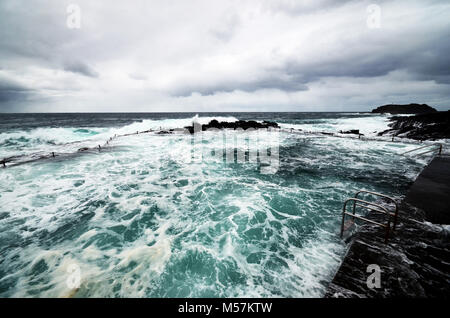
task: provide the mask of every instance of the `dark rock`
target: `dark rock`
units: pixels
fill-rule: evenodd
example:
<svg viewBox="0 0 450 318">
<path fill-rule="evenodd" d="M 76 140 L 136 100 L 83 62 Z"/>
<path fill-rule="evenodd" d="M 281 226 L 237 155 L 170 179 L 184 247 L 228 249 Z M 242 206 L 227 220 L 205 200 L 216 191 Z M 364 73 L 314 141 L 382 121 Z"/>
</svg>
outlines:
<svg viewBox="0 0 450 318">
<path fill-rule="evenodd" d="M 446 297 L 450 291 L 450 277 L 448 273 L 449 266 L 446 260 L 450 259 L 449 232 L 441 225 L 435 225 L 424 221 L 424 211 L 416 208 L 404 202 L 400 205 L 399 222 L 396 230 L 391 235 L 387 245 L 384 241 L 384 229 L 367 223 L 361 226 L 351 239 L 350 247 L 343 262 L 326 292 L 325 297 L 365 298 L 422 297 Z M 368 274 L 367 267 L 371 264 L 379 265 L 381 272 L 381 288 L 370 289 L 367 285 Z M 376 212 L 369 212 L 367 218 L 385 224 L 384 216 Z"/>
<path fill-rule="evenodd" d="M 168 134 L 172 134 L 172 132 L 170 131 L 162 130 L 160 131 L 159 131 L 155 134 L 163 134 L 161 135 Z"/>
<path fill-rule="evenodd" d="M 378 136 L 389 135 L 396 136 L 401 135 L 405 137 L 417 140 L 433 140 L 446 138 L 450 138 L 450 111 L 445 112 L 439 112 L 406 117 L 396 116 L 391 117 L 390 120 L 393 122 L 388 125 L 392 128 L 379 133 Z"/>
<path fill-rule="evenodd" d="M 243 130 L 252 129 L 260 129 L 275 128 L 279 128 L 278 124 L 274 122 L 264 121 L 261 123 L 254 121 L 245 121 L 241 120 L 234 122 L 219 122 L 216 120 L 212 120 L 207 124 L 201 126 L 201 131 L 205 131 L 209 129 L 245 129 Z M 194 129 L 194 125 L 190 126 L 183 127 L 186 129 L 192 134 L 196 129 Z M 195 124 L 198 125 L 200 124 Z"/>
<path fill-rule="evenodd" d="M 375 109 L 372 110 L 372 113 L 379 113 L 402 114 L 417 114 L 426 113 L 437 112 L 437 110 L 431 107 L 426 104 L 419 104 L 411 103 L 413 104 L 401 105 L 392 104 L 390 105 L 386 105 L 380 106 Z"/>
<path fill-rule="evenodd" d="M 81 152 L 89 150 L 89 148 L 87 147 L 82 147 L 84 148 L 80 148 L 79 147 L 78 152 Z"/>
<path fill-rule="evenodd" d="M 14 160 L 11 158 L 5 158 L 1 160 L 0 163 L 1 164 L 11 162 Z"/>
<path fill-rule="evenodd" d="M 339 133 L 344 134 L 351 134 L 362 135 L 364 134 L 360 134 L 359 131 L 360 130 L 354 130 L 342 131 L 343 130 L 339 131 Z"/>
</svg>

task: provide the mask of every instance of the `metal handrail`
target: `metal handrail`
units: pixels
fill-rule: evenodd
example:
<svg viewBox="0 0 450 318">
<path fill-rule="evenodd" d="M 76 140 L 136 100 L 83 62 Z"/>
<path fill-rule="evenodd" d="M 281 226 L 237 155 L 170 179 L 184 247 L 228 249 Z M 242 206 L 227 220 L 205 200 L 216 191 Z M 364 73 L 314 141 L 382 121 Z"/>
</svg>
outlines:
<svg viewBox="0 0 450 318">
<path fill-rule="evenodd" d="M 388 241 L 390 231 L 391 219 L 392 215 L 394 218 L 394 225 L 393 230 L 395 230 L 397 220 L 398 210 L 398 206 L 395 200 L 388 196 L 379 193 L 363 190 L 361 190 L 356 193 L 354 198 L 350 198 L 345 201 L 343 207 L 342 218 L 341 231 L 340 236 L 343 237 L 345 220 L 346 215 L 350 216 L 354 219 L 359 219 L 369 223 L 371 223 L 381 227 L 384 227 L 386 232 L 385 237 L 385 243 L 389 242 Z M 386 198 L 394 202 L 395 206 L 395 212 L 389 212 L 386 207 L 379 204 L 359 199 L 356 197 L 361 193 L 366 193 Z M 387 224 L 383 224 L 366 218 L 356 214 L 356 206 L 360 206 L 373 211 L 387 215 Z M 353 209 L 352 213 L 347 211 L 347 204 L 352 201 L 353 203 Z"/>
<path fill-rule="evenodd" d="M 419 150 L 430 147 L 438 147 L 438 148 L 427 151 L 416 155 L 416 156 L 420 156 L 424 154 L 438 150 L 439 150 L 439 155 L 441 155 L 442 151 L 442 147 L 444 146 L 440 143 L 433 143 L 435 144 L 431 144 L 427 145 L 417 148 L 407 151 L 401 154 L 403 155 Z"/>
<path fill-rule="evenodd" d="M 382 197 L 389 200 L 394 203 L 395 207 L 395 211 L 393 212 L 394 213 L 390 212 L 390 215 L 394 216 L 394 220 L 393 229 L 394 231 L 396 228 L 398 216 L 398 205 L 396 201 L 393 198 L 383 194 L 371 191 L 363 190 L 361 190 L 357 192 L 354 197 L 357 198 L 360 193 L 365 193 L 380 197 Z M 377 212 L 382 212 L 380 211 L 379 211 Z"/>
</svg>

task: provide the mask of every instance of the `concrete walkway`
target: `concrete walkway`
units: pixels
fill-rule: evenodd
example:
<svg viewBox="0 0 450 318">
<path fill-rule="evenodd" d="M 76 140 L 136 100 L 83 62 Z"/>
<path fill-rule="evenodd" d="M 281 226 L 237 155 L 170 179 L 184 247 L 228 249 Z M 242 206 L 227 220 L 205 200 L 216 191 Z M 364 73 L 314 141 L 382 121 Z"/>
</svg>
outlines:
<svg viewBox="0 0 450 318">
<path fill-rule="evenodd" d="M 405 200 L 408 203 L 413 206 L 424 210 L 426 220 L 432 223 L 441 224 L 450 224 L 450 156 L 440 156 L 434 158 L 432 162 L 426 167 L 418 177 L 407 193 Z"/>
</svg>

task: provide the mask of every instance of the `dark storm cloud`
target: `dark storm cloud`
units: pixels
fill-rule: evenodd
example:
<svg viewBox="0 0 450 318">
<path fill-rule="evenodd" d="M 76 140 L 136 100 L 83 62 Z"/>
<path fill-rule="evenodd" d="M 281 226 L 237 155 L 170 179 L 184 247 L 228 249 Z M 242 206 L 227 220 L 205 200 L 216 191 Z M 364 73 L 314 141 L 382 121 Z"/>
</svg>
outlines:
<svg viewBox="0 0 450 318">
<path fill-rule="evenodd" d="M 178 88 L 171 91 L 171 95 L 179 97 L 188 96 L 195 93 L 205 96 L 213 95 L 217 93 L 239 91 L 248 92 L 250 93 L 265 89 L 274 89 L 287 92 L 304 91 L 308 89 L 308 87 L 302 83 L 297 82 L 290 79 L 284 79 L 277 77 L 269 76 L 253 81 L 244 82 L 236 81 L 217 82 L 203 85 L 199 84 L 191 86 L 187 85 L 182 85 Z"/>
<path fill-rule="evenodd" d="M 0 78 L 0 104 L 3 103 L 19 100 L 24 100 L 33 93 L 33 90 L 29 88 L 14 82 Z"/>
<path fill-rule="evenodd" d="M 450 58 L 448 44 L 432 43 L 433 50 L 426 46 L 419 49 L 400 48 L 393 51 L 389 48 L 380 52 L 370 53 L 353 53 L 330 59 L 325 58 L 314 63 L 297 60 L 293 57 L 285 60 L 281 67 L 274 67 L 266 70 L 275 75 L 261 75 L 258 80 L 243 82 L 238 80 L 205 84 L 191 84 L 182 85 L 171 93 L 177 96 L 188 96 L 192 93 L 198 93 L 202 95 L 211 95 L 221 92 L 231 92 L 237 90 L 252 92 L 264 89 L 275 89 L 287 92 L 303 91 L 307 89 L 307 84 L 325 77 L 373 78 L 387 75 L 391 72 L 398 71 L 404 71 L 410 75 L 411 79 L 424 80 L 433 80 L 439 83 L 449 83 L 450 77 Z"/>
<path fill-rule="evenodd" d="M 17 110 L 17 104 L 24 102 L 35 95 L 35 91 L 29 88 L 14 81 L 4 78 L 0 76 L 0 111 L 8 111 L 8 112 Z"/>
<path fill-rule="evenodd" d="M 181 86 L 171 93 L 178 96 L 188 96 L 192 93 L 198 93 L 202 95 L 211 95 L 222 92 L 229 92 L 237 90 L 252 92 L 264 89 L 276 89 L 287 92 L 307 90 L 307 84 L 325 77 L 346 78 L 374 78 L 387 75 L 392 72 L 402 71 L 408 74 L 410 80 L 434 81 L 437 83 L 450 84 L 450 28 L 439 32 L 416 36 L 412 33 L 408 34 L 409 38 L 399 40 L 396 36 L 371 43 L 370 39 L 359 39 L 354 43 L 349 42 L 346 46 L 341 47 L 339 54 L 323 54 L 313 61 L 300 59 L 296 56 L 289 56 L 284 58 L 278 67 L 267 67 L 264 75 L 259 76 L 257 80 L 244 82 L 239 80 L 202 84 L 189 83 Z"/>
<path fill-rule="evenodd" d="M 424 49 L 408 58 L 402 60 L 405 68 L 408 67 L 417 78 L 423 80 L 434 80 L 438 83 L 450 84 L 450 29 L 446 32 L 441 34 L 441 38 L 433 43 L 432 46 L 423 48 Z"/>
<path fill-rule="evenodd" d="M 284 63 L 283 67 L 278 70 L 281 73 L 289 75 L 293 79 L 301 83 L 306 83 L 317 80 L 323 77 L 345 77 L 366 78 L 383 76 L 395 71 L 404 71 L 410 74 L 412 79 L 433 80 L 439 83 L 449 83 L 450 73 L 450 32 L 446 32 L 425 40 L 418 46 L 392 46 L 393 42 L 387 42 L 382 49 L 372 49 L 369 43 L 366 49 L 359 53 L 355 53 L 343 54 L 337 58 L 329 59 L 325 57 L 321 61 L 313 63 L 307 63 L 293 59 L 289 59 Z"/>
<path fill-rule="evenodd" d="M 385 75 L 397 69 L 401 66 L 398 59 L 394 57 L 390 58 L 373 56 L 363 56 L 365 57 L 352 56 L 352 63 L 348 63 L 347 58 L 331 60 L 326 60 L 316 63 L 311 63 L 311 64 L 289 60 L 285 63 L 284 68 L 280 70 L 291 76 L 297 81 L 305 83 L 317 80 L 323 77 L 375 77 Z"/>
</svg>

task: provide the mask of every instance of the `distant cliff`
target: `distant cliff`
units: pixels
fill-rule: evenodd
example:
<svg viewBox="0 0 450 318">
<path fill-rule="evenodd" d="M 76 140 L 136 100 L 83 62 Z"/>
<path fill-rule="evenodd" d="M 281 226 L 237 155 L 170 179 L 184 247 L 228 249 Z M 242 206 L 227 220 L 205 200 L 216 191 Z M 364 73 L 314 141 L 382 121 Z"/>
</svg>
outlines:
<svg viewBox="0 0 450 318">
<path fill-rule="evenodd" d="M 392 104 L 390 105 L 386 105 L 380 106 L 375 109 L 372 110 L 372 113 L 379 113 L 402 114 L 416 114 L 436 112 L 437 110 L 432 107 L 431 107 L 426 104 L 419 104 L 411 103 L 413 104 L 401 105 Z"/>
</svg>

